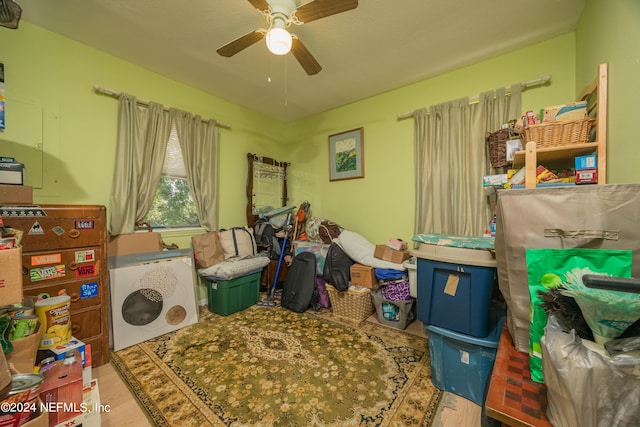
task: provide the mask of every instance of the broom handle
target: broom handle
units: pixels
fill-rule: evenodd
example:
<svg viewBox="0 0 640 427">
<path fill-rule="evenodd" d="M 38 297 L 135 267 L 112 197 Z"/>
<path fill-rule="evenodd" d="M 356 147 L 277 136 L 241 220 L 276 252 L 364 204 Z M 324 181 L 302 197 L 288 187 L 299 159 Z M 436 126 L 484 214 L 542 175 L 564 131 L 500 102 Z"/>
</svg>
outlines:
<svg viewBox="0 0 640 427">
<path fill-rule="evenodd" d="M 601 275 L 593 274 L 587 274 L 582 277 L 583 282 L 586 287 L 607 290 L 619 291 L 623 292 L 636 293 L 636 294 L 640 293 L 640 280 L 633 278 L 625 278 Z"/>
</svg>

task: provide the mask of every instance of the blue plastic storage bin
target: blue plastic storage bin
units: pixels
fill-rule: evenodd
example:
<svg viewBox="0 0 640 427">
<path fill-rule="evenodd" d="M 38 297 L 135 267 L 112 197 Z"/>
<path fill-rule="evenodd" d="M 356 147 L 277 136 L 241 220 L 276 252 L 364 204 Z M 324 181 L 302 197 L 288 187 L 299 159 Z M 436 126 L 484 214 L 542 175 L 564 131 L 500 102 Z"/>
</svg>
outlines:
<svg viewBox="0 0 640 427">
<path fill-rule="evenodd" d="M 418 258 L 417 265 L 417 315 L 419 320 L 425 324 L 437 326 L 476 337 L 486 337 L 490 332 L 489 315 L 489 309 L 497 273 L 495 266 L 468 265 Z"/>
<path fill-rule="evenodd" d="M 497 309 L 491 309 L 491 326 L 489 335 L 485 338 L 474 337 L 432 325 L 425 325 L 425 329 L 429 343 L 432 381 L 437 388 L 451 392 L 466 398 L 481 406 L 484 404 L 486 387 L 493 368 L 504 320 L 504 312 Z"/>
</svg>

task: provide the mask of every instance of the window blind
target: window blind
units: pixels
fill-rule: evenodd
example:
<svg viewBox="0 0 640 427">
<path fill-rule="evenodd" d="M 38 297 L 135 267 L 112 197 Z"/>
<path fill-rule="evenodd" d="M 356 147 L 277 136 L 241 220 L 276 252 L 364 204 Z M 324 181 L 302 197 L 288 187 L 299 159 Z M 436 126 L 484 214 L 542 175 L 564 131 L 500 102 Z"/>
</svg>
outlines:
<svg viewBox="0 0 640 427">
<path fill-rule="evenodd" d="M 168 141 L 166 153 L 161 175 L 175 178 L 185 178 L 187 177 L 183 158 L 175 125 L 172 125 L 170 136 Z"/>
</svg>

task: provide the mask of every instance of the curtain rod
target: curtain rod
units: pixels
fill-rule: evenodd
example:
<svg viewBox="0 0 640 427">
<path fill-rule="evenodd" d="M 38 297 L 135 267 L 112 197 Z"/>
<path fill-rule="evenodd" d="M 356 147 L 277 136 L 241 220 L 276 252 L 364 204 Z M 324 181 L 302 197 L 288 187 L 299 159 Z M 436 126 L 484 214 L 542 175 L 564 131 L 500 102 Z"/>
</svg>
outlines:
<svg viewBox="0 0 640 427">
<path fill-rule="evenodd" d="M 94 85 L 94 91 L 101 94 L 117 98 L 121 95 L 121 92 L 99 86 L 100 85 Z M 202 118 L 202 121 L 206 123 L 207 122 L 214 121 L 217 125 L 217 126 L 222 128 L 231 130 L 231 125 L 223 123 L 216 120 L 211 119 L 207 118 Z M 149 106 L 150 101 L 144 99 L 140 99 L 136 98 L 138 103 L 145 106 Z M 169 107 L 163 105 L 164 110 L 167 111 L 169 110 Z"/>
<path fill-rule="evenodd" d="M 519 86 L 523 89 L 534 86 L 542 85 L 547 83 L 547 82 L 551 81 L 551 75 L 546 75 L 546 76 L 539 78 L 521 82 Z M 412 112 L 407 112 L 396 115 L 398 120 L 409 118 L 414 115 L 414 111 L 410 111 Z M 506 89 L 510 89 L 510 86 L 507 86 Z M 479 95 L 475 95 L 476 97 Z"/>
</svg>

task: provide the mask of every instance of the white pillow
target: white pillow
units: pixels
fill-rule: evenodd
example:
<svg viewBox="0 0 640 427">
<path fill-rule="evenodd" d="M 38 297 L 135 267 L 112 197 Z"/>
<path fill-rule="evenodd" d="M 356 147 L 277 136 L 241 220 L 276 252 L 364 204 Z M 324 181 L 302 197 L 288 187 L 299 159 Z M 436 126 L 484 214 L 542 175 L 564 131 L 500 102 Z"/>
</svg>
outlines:
<svg viewBox="0 0 640 427">
<path fill-rule="evenodd" d="M 203 269 L 198 269 L 199 276 L 215 278 L 221 280 L 230 280 L 253 272 L 262 270 L 270 261 L 270 257 L 259 255 L 255 257 L 241 259 L 233 258 Z"/>
<path fill-rule="evenodd" d="M 350 258 L 358 263 L 370 266 L 376 268 L 405 271 L 406 269 L 402 263 L 398 264 L 394 263 L 374 257 L 375 245 L 370 242 L 365 238 L 357 233 L 346 230 L 345 229 L 333 242 L 338 244 Z"/>
</svg>

